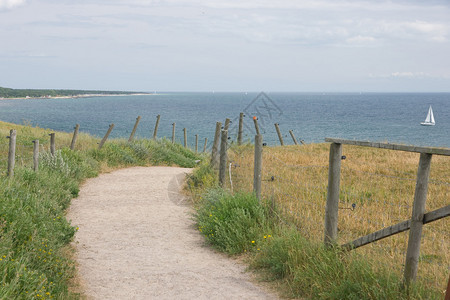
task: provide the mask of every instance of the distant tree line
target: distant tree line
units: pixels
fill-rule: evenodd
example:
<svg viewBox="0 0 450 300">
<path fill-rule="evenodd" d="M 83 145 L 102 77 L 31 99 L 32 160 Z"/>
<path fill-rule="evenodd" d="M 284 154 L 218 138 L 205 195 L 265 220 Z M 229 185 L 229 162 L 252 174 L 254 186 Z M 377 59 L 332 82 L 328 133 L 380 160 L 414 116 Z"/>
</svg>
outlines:
<svg viewBox="0 0 450 300">
<path fill-rule="evenodd" d="M 28 97 L 32 98 L 66 96 L 71 96 L 91 94 L 114 94 L 112 95 L 121 94 L 132 94 L 138 92 L 114 91 L 110 91 L 88 90 L 77 90 L 43 89 L 15 89 L 0 87 L 0 98 L 24 98 Z"/>
</svg>

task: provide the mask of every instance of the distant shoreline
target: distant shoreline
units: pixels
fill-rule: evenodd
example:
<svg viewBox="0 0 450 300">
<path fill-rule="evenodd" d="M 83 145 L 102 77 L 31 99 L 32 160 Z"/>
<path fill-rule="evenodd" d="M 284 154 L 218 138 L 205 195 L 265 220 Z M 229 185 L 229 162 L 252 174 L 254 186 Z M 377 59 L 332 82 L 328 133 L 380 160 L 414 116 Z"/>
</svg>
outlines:
<svg viewBox="0 0 450 300">
<path fill-rule="evenodd" d="M 149 93 L 131 93 L 129 94 L 80 94 L 76 95 L 60 96 L 53 96 L 31 97 L 0 97 L 0 100 L 25 100 L 44 99 L 73 99 L 80 98 L 101 97 L 122 96 L 134 96 L 153 95 L 157 95 L 159 94 Z"/>
</svg>

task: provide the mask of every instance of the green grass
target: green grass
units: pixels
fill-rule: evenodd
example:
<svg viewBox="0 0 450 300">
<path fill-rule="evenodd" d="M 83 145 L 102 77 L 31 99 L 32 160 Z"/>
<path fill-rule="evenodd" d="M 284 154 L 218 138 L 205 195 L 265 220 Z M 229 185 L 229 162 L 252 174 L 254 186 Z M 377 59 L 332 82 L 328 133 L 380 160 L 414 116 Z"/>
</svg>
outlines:
<svg viewBox="0 0 450 300">
<path fill-rule="evenodd" d="M 67 299 L 71 297 L 68 288 L 68 281 L 74 274 L 73 264 L 66 254 L 66 246 L 71 241 L 76 229 L 69 224 L 65 217 L 64 211 L 70 205 L 70 200 L 78 194 L 80 181 L 87 177 L 95 176 L 97 172 L 96 164 L 84 159 L 83 154 L 68 151 L 57 151 L 54 158 L 44 153 L 38 173 L 26 168 L 17 168 L 14 178 L 0 177 L 0 274 L 1 278 L 0 299 L 28 299 L 43 298 Z"/>
<path fill-rule="evenodd" d="M 88 178 L 97 176 L 100 172 L 128 166 L 171 165 L 193 168 L 202 157 L 179 145 L 173 145 L 166 140 L 137 140 L 131 143 L 121 140 L 109 140 L 101 150 L 97 149 L 96 139 L 83 134 L 77 147 L 78 151 L 73 151 L 65 147 L 58 149 L 54 155 L 44 151 L 40 153 L 40 161 L 38 173 L 31 170 L 32 140 L 39 138 L 47 149 L 48 131 L 37 128 L 3 123 L 0 122 L 0 132 L 7 132 L 6 126 L 18 129 L 18 146 L 22 147 L 20 153 L 21 162 L 16 164 L 14 177 L 9 178 L 3 171 L 6 166 L 3 162 L 0 166 L 3 170 L 0 174 L 0 299 L 79 299 L 81 296 L 71 290 L 71 281 L 76 273 L 69 244 L 77 229 L 69 223 L 65 216 L 65 211 L 69 206 L 72 198 L 78 195 L 80 183 Z M 70 134 L 57 133 L 59 145 L 70 143 Z M 7 154 L 2 147 L 0 154 L 3 159 Z"/>
<path fill-rule="evenodd" d="M 196 217 L 199 231 L 204 235 L 209 243 L 216 248 L 230 254 L 236 254 L 249 251 L 258 250 L 264 241 L 273 232 L 268 221 L 269 212 L 266 206 L 260 205 L 256 197 L 251 194 L 245 193 L 233 195 L 226 192 L 220 188 L 208 190 L 203 198 L 202 202 L 197 211 Z"/>
</svg>

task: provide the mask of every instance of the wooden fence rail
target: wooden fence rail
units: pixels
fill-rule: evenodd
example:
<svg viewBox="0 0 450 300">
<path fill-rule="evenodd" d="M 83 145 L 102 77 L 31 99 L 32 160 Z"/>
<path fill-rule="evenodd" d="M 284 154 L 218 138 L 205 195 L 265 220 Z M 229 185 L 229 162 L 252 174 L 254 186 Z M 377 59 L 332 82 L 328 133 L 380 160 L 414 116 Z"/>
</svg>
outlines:
<svg viewBox="0 0 450 300">
<path fill-rule="evenodd" d="M 449 215 L 449 210 L 448 206 L 429 213 L 425 215 L 425 206 L 427 194 L 432 155 L 439 155 L 450 156 L 450 149 L 430 147 L 420 147 L 386 143 L 378 143 L 330 138 L 326 138 L 325 142 L 331 142 L 329 164 L 329 173 L 327 199 L 325 217 L 325 237 L 324 241 L 328 245 L 337 243 L 338 210 L 342 144 L 370 147 L 420 153 L 420 157 L 411 219 L 383 229 L 357 239 L 342 246 L 347 249 L 353 249 L 381 239 L 410 229 L 404 271 L 404 282 L 406 286 L 416 279 L 420 252 L 420 247 L 422 228 L 424 224 L 431 222 Z"/>
<path fill-rule="evenodd" d="M 351 250 L 385 238 L 396 234 L 410 229 L 411 223 L 411 219 L 404 221 L 375 232 L 374 232 L 350 242 L 343 245 L 341 247 L 346 250 Z M 424 214 L 423 220 L 423 224 L 425 224 L 450 216 L 450 205 L 446 206 L 438 209 L 428 213 Z"/>
</svg>

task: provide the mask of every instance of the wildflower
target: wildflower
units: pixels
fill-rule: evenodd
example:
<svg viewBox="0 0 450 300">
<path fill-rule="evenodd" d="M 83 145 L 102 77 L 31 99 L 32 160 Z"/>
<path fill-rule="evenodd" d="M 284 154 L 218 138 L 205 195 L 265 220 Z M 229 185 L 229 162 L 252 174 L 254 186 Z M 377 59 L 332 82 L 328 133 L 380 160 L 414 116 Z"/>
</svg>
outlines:
<svg viewBox="0 0 450 300">
<path fill-rule="evenodd" d="M 257 251 L 260 251 L 260 248 L 257 248 Z"/>
<path fill-rule="evenodd" d="M 256 241 L 252 240 L 251 243 L 254 244 L 255 242 Z"/>
<path fill-rule="evenodd" d="M 264 236 L 264 239 L 268 238 L 266 237 L 268 236 Z"/>
<path fill-rule="evenodd" d="M 273 236 L 269 235 L 267 236 L 270 238 Z"/>
</svg>

